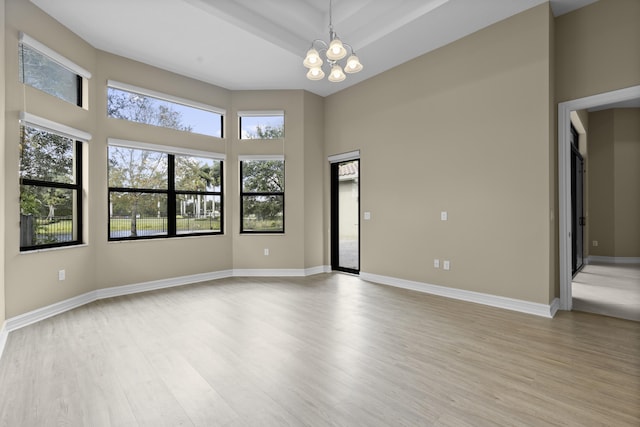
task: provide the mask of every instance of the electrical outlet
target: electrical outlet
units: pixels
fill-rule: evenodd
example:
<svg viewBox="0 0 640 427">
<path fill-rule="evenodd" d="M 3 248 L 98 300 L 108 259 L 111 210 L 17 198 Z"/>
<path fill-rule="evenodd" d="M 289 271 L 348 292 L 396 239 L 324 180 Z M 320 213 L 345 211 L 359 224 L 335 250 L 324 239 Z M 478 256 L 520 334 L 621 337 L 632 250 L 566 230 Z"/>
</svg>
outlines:
<svg viewBox="0 0 640 427">
<path fill-rule="evenodd" d="M 62 269 L 58 271 L 58 277 L 59 281 L 64 281 L 66 278 L 66 271 L 63 269 Z"/>
<path fill-rule="evenodd" d="M 442 211 L 441 214 L 441 220 L 443 221 L 447 221 L 448 219 L 448 213 L 446 211 Z"/>
<path fill-rule="evenodd" d="M 594 247 L 597 247 L 598 246 L 598 242 L 597 240 L 593 240 L 592 244 L 593 244 Z"/>
<path fill-rule="evenodd" d="M 450 270 L 450 262 L 451 261 L 445 260 L 443 262 L 443 269 L 446 270 Z"/>
<path fill-rule="evenodd" d="M 267 256 L 269 255 L 269 250 L 270 249 L 266 248 L 264 250 L 264 255 Z"/>
<path fill-rule="evenodd" d="M 434 268 L 440 268 L 440 260 L 438 259 L 434 259 L 434 263 L 433 264 Z"/>
</svg>

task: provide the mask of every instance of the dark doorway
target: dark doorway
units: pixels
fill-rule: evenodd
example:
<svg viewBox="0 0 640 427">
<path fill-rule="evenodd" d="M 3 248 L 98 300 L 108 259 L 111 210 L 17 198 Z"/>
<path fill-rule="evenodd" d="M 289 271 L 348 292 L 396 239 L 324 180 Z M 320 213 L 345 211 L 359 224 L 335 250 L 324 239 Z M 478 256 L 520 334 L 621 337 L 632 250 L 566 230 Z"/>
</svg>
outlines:
<svg viewBox="0 0 640 427">
<path fill-rule="evenodd" d="M 360 269 L 360 205 L 359 201 L 360 195 L 360 184 L 359 171 L 360 161 L 356 159 L 331 164 L 331 259 L 332 269 L 351 273 L 358 274 Z"/>
<path fill-rule="evenodd" d="M 585 224 L 584 209 L 584 161 L 582 156 L 579 151 L 578 134 L 575 128 L 571 125 L 571 188 L 572 230 L 572 275 L 577 274 L 583 266 L 584 260 L 584 228 Z"/>
</svg>

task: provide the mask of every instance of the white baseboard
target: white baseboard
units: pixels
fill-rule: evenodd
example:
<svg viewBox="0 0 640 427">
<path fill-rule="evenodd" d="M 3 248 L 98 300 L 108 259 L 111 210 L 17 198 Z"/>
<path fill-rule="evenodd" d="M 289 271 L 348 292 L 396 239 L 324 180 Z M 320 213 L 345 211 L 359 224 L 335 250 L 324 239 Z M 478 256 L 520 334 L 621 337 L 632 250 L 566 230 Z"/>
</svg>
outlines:
<svg viewBox="0 0 640 427">
<path fill-rule="evenodd" d="M 205 281 L 214 280 L 223 278 L 232 277 L 234 271 L 230 270 L 223 270 L 225 271 L 197 274 L 140 283 L 100 289 L 96 291 L 96 299 L 101 299 L 126 295 L 155 290 L 179 286 L 188 285 Z"/>
<path fill-rule="evenodd" d="M 8 336 L 8 332 L 6 329 L 6 322 L 3 322 L 2 326 L 0 329 L 0 359 L 2 356 L 3 352 Z"/>
<path fill-rule="evenodd" d="M 640 257 L 620 257 L 598 256 L 588 256 L 586 260 L 586 264 L 600 263 L 617 264 L 640 264 Z"/>
<path fill-rule="evenodd" d="M 33 310 L 6 320 L 5 325 L 7 332 L 10 332 L 73 309 L 92 302 L 96 300 L 96 291 L 91 291 L 50 305 Z"/>
<path fill-rule="evenodd" d="M 330 266 L 318 266 L 305 269 L 233 269 L 233 277 L 304 277 L 312 275 L 330 272 L 331 270 Z"/>
<path fill-rule="evenodd" d="M 553 318 L 557 312 L 560 308 L 560 299 L 558 298 L 554 298 L 550 305 L 550 316 L 544 316 Z"/>
<path fill-rule="evenodd" d="M 327 265 L 322 265 L 324 266 L 319 266 L 305 269 L 305 276 L 315 275 L 316 274 L 329 273 L 333 270 L 331 270 L 331 266 Z"/>
<path fill-rule="evenodd" d="M 305 269 L 233 269 L 233 277 L 300 277 L 305 276 Z"/>
<path fill-rule="evenodd" d="M 477 303 L 490 306 L 535 315 L 550 318 L 554 316 L 559 307 L 559 299 L 554 299 L 551 304 L 543 304 L 493 295 L 435 285 L 373 274 L 360 272 L 360 277 L 365 280 L 377 283 L 446 297 L 469 302 Z"/>
</svg>

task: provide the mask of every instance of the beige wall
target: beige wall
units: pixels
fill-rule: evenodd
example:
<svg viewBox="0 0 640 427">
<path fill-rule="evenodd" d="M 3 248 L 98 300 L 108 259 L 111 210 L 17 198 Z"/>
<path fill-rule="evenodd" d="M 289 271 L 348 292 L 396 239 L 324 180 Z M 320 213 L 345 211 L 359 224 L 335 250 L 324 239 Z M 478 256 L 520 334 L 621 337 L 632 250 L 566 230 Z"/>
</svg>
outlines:
<svg viewBox="0 0 640 427">
<path fill-rule="evenodd" d="M 550 254 L 553 236 L 551 219 L 553 208 L 550 193 L 555 168 L 550 160 L 553 143 L 549 141 L 553 131 L 550 111 L 552 84 L 549 74 L 550 67 L 551 23 L 548 6 L 544 4 L 464 38 L 327 98 L 325 107 L 326 129 L 325 154 L 330 155 L 359 149 L 361 153 L 361 208 L 372 213 L 372 220 L 362 222 L 361 270 L 365 272 L 548 304 L 555 292 Z M 451 260 L 451 271 L 431 268 L 433 258 Z M 440 211 L 449 211 L 449 221 L 440 221 Z"/>
<path fill-rule="evenodd" d="M 6 91 L 7 127 L 2 134 L 10 143 L 5 145 L 6 168 L 3 172 L 6 195 L 2 227 L 6 227 L 4 242 L 5 281 L 6 317 L 12 317 L 96 289 L 236 269 L 299 269 L 323 266 L 322 211 L 323 179 L 322 161 L 323 123 L 323 98 L 300 91 L 230 91 L 94 49 L 26 0 L 6 0 L 7 23 L 5 47 Z M 107 138 L 115 138 L 208 151 L 226 154 L 224 181 L 225 207 L 225 235 L 122 242 L 108 242 L 106 233 L 108 220 L 107 191 Z M 18 200 L 19 127 L 18 116 L 22 110 L 92 133 L 93 138 L 85 147 L 85 205 L 84 226 L 86 245 L 68 248 L 25 253 L 19 253 L 19 209 Z M 106 118 L 106 80 L 114 80 L 227 109 L 225 139 L 218 139 L 114 119 Z M 286 159 L 286 234 L 239 236 L 238 154 L 283 154 Z M 85 110 L 19 83 L 17 57 L 18 31 L 24 31 L 93 73 L 89 84 L 89 109 Z M 286 137 L 278 141 L 238 141 L 237 110 L 285 110 Z M 66 281 L 58 281 L 58 269 L 66 269 Z M 270 248 L 270 257 L 263 256 L 263 248 Z"/>
<path fill-rule="evenodd" d="M 590 241 L 598 241 L 598 247 L 590 246 L 589 255 L 611 256 L 615 253 L 614 236 L 614 229 L 615 225 L 614 214 L 615 199 L 613 190 L 614 186 L 613 170 L 614 166 L 614 152 L 613 148 L 614 132 L 614 110 L 610 109 L 589 114 L 589 135 L 588 148 L 589 158 L 587 179 L 589 191 L 588 196 L 589 200 L 588 209 L 589 215 L 587 224 Z"/>
<path fill-rule="evenodd" d="M 589 161 L 588 180 L 589 196 L 588 200 L 589 212 L 588 223 L 590 242 L 598 241 L 598 247 L 591 246 L 589 251 L 590 255 L 614 257 L 640 257 L 640 225 L 637 220 L 640 216 L 640 109 L 612 109 L 589 113 L 589 138 L 588 143 Z"/>
<path fill-rule="evenodd" d="M 258 140 L 238 140 L 236 124 L 229 126 L 232 158 L 228 163 L 228 192 L 234 217 L 232 229 L 227 228 L 227 233 L 233 236 L 233 269 L 304 269 L 304 216 L 299 214 L 304 211 L 304 190 L 305 186 L 304 171 L 304 129 L 303 125 L 304 107 L 303 91 L 234 91 L 232 115 L 241 110 L 280 109 L 285 110 L 285 138 L 281 140 L 262 141 Z M 239 209 L 239 170 L 238 155 L 263 154 L 285 154 L 285 233 L 280 235 L 239 235 L 239 217 L 236 213 Z M 263 251 L 268 248 L 270 254 L 266 257 Z"/>
<path fill-rule="evenodd" d="M 3 178 L 3 184 L 0 184 L 0 212 L 5 213 L 5 172 L 5 82 L 5 0 L 0 0 L 0 35 L 0 174 Z M 4 244 L 0 244 L 0 330 L 6 318 L 5 313 L 5 269 Z M 0 242 L 5 242 L 5 222 L 0 219 Z"/>
<path fill-rule="evenodd" d="M 615 109 L 615 116 L 614 177 L 615 187 L 615 257 L 640 257 L 640 108 L 633 109 Z"/>
<path fill-rule="evenodd" d="M 640 0 L 600 0 L 592 4 L 556 18 L 556 93 L 558 103 L 640 84 Z"/>
<path fill-rule="evenodd" d="M 0 320 L 100 288 L 231 269 L 305 269 L 329 264 L 329 168 L 326 156 L 359 149 L 361 153 L 362 209 L 372 212 L 372 220 L 362 223 L 362 271 L 547 304 L 558 294 L 557 238 L 556 102 L 640 84 L 640 3 L 635 0 L 603 0 L 553 20 L 546 3 L 324 99 L 301 91 L 230 91 L 96 50 L 26 0 L 0 0 L 6 12 L 0 80 L 7 83 L 0 132 L 5 142 L 0 158 L 4 178 L 0 206 L 5 218 L 0 226 L 4 272 L 0 287 Z M 225 235 L 133 242 L 107 242 L 106 142 L 111 137 L 225 153 Z M 94 134 L 85 149 L 85 246 L 24 254 L 19 254 L 18 193 L 18 113 L 24 110 Z M 225 140 L 219 140 L 105 118 L 106 82 L 109 78 L 228 109 Z M 286 234 L 240 236 L 238 220 L 238 154 L 286 154 Z M 79 109 L 17 82 L 17 31 L 22 30 L 92 72 L 88 110 Z M 287 133 L 284 141 L 237 141 L 236 110 L 284 109 Z M 434 258 L 451 260 L 450 272 L 430 267 Z M 57 270 L 67 270 L 67 281 L 57 281 Z M 442 210 L 449 211 L 449 222 L 439 220 Z M 626 221 L 622 215 L 612 221 Z"/>
<path fill-rule="evenodd" d="M 95 286 L 93 270 L 95 266 L 95 255 L 87 246 L 25 254 L 19 253 L 19 188 L 17 179 L 19 162 L 19 112 L 24 111 L 56 121 L 63 124 L 95 134 L 95 119 L 91 111 L 95 105 L 95 99 L 90 99 L 90 111 L 80 108 L 18 82 L 18 31 L 23 31 L 36 39 L 47 43 L 52 48 L 84 68 L 94 71 L 96 54 L 94 49 L 27 1 L 21 0 L 6 0 L 5 11 L 5 67 L 6 101 L 5 144 L 4 148 L 6 170 L 4 174 L 5 202 L 3 219 L 5 228 L 4 244 L 6 316 L 10 317 L 92 290 Z M 85 204 L 86 218 L 94 213 L 90 205 L 95 200 L 90 193 Z M 85 159 L 93 152 L 95 140 L 85 145 Z M 65 268 L 67 277 L 65 281 L 58 281 L 58 270 Z M 85 180 L 84 192 L 88 191 L 95 182 L 92 178 Z M 90 81 L 90 91 L 94 93 L 95 78 Z"/>
<path fill-rule="evenodd" d="M 94 108 L 98 124 L 94 138 L 91 142 L 91 153 L 88 169 L 90 173 L 91 216 L 89 222 L 90 232 L 88 241 L 96 257 L 94 285 L 101 288 L 232 269 L 231 235 L 167 239 L 147 241 L 106 242 L 106 225 L 108 221 L 107 194 L 107 138 L 114 138 L 221 153 L 228 153 L 231 139 L 220 139 L 114 119 L 106 118 L 106 80 L 114 80 L 173 95 L 230 110 L 232 94 L 227 90 L 187 78 L 114 55 L 98 51 L 95 71 L 95 103 Z M 225 206 L 225 223 L 233 211 L 226 204 L 231 201 L 226 193 Z M 232 116 L 227 115 L 227 126 Z M 225 182 L 226 190 L 230 182 Z"/>
<path fill-rule="evenodd" d="M 549 64 L 548 68 L 549 84 L 548 91 L 549 97 L 547 114 L 549 118 L 548 136 L 549 154 L 548 165 L 550 173 L 550 178 L 548 182 L 549 212 L 550 217 L 549 238 L 551 242 L 548 255 L 550 268 L 549 269 L 549 299 L 550 301 L 560 294 L 559 265 L 558 249 L 559 245 L 559 231 L 557 219 L 559 217 L 558 196 L 557 140 L 556 141 L 557 127 L 557 119 L 555 93 L 556 92 L 555 63 L 555 24 L 553 14 L 551 8 L 548 8 L 548 18 L 549 20 L 547 41 L 549 50 Z"/>
<path fill-rule="evenodd" d="M 614 151 L 614 169 L 615 253 L 615 257 L 640 257 L 640 108 L 632 109 L 616 109 L 614 119 L 615 134 Z"/>
<path fill-rule="evenodd" d="M 324 258 L 325 248 L 323 206 L 324 184 L 326 180 L 323 174 L 326 161 L 323 157 L 324 151 L 324 99 L 311 93 L 304 92 L 304 179 L 305 185 L 304 189 L 305 203 L 304 207 L 305 223 L 305 257 L 304 268 L 311 268 L 330 264 L 329 260 Z"/>
</svg>

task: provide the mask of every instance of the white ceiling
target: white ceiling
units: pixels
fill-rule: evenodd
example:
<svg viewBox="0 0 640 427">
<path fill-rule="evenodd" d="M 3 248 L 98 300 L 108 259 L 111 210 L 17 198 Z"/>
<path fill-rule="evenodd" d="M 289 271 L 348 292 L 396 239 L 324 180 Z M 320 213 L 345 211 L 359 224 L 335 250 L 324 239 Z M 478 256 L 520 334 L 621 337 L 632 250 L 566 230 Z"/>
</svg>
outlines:
<svg viewBox="0 0 640 427">
<path fill-rule="evenodd" d="M 333 28 L 343 41 L 354 47 L 365 69 L 340 83 L 307 80 L 302 60 L 313 39 L 328 39 L 329 0 L 30 0 L 36 5 L 96 48 L 233 90 L 254 89 L 304 89 L 323 96 L 336 92 L 508 17 L 547 1 L 535 0 L 333 0 Z M 597 0 L 550 0 L 556 17 Z"/>
</svg>

